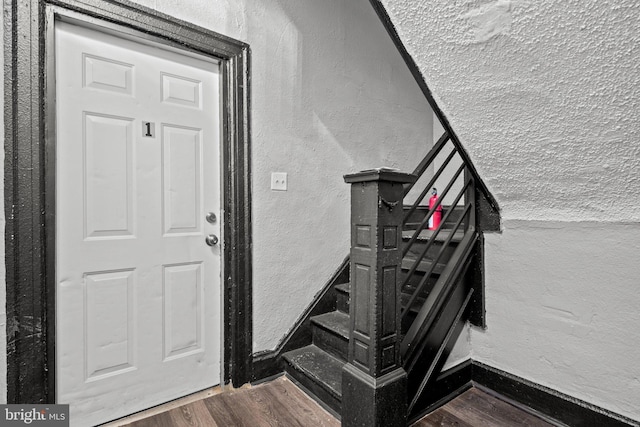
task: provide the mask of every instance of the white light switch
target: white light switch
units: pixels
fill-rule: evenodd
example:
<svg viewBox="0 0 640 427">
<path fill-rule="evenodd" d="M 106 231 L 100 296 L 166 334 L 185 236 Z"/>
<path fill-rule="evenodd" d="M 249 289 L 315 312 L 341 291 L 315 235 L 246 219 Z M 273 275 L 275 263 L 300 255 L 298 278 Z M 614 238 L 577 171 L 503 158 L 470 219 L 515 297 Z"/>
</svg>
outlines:
<svg viewBox="0 0 640 427">
<path fill-rule="evenodd" d="M 287 191 L 287 173 L 283 172 L 271 172 L 271 189 L 278 191 Z"/>
</svg>

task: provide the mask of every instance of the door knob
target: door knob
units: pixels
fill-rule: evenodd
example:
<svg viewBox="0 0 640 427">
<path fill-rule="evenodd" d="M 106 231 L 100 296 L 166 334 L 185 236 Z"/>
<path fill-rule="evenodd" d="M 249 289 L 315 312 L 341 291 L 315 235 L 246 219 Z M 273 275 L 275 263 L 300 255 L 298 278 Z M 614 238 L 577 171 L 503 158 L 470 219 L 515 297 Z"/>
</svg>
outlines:
<svg viewBox="0 0 640 427">
<path fill-rule="evenodd" d="M 209 234 L 211 235 L 206 236 L 205 241 L 208 246 L 213 246 L 217 244 L 219 240 L 217 236 L 213 234 Z"/>
<path fill-rule="evenodd" d="M 212 224 L 216 222 L 217 218 L 215 214 L 216 213 L 210 212 L 206 215 L 206 221 Z"/>
</svg>

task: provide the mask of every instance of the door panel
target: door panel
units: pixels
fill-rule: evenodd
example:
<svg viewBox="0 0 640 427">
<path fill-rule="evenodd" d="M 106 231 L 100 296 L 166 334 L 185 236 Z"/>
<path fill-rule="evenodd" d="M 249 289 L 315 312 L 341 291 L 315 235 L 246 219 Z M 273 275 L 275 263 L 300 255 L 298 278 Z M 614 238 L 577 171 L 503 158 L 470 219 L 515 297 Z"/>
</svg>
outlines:
<svg viewBox="0 0 640 427">
<path fill-rule="evenodd" d="M 201 323 L 202 301 L 202 267 L 200 263 L 164 266 L 164 327 L 165 360 L 182 357 L 193 353 L 202 351 L 202 330 Z"/>
<path fill-rule="evenodd" d="M 212 211 L 220 218 L 220 77 L 218 64 L 208 60 L 67 23 L 56 22 L 56 175 L 57 377 L 58 403 L 70 403 L 72 425 L 84 426 L 105 422 L 220 383 L 221 363 L 220 246 L 208 247 L 204 236 L 220 233 L 220 224 L 205 222 L 205 214 Z"/>
<path fill-rule="evenodd" d="M 133 119 L 84 113 L 83 157 L 85 200 L 85 238 L 128 236 L 132 236 L 134 225 L 133 207 L 135 190 L 133 164 Z"/>
<path fill-rule="evenodd" d="M 106 376 L 124 372 L 133 369 L 135 365 L 133 348 L 135 348 L 135 334 L 132 309 L 134 297 L 135 271 L 130 269 L 121 271 L 90 273 L 85 275 L 83 285 L 85 308 L 84 324 L 86 325 L 86 345 L 85 349 L 86 371 L 87 382 L 98 380 Z"/>
<path fill-rule="evenodd" d="M 201 233 L 200 227 L 202 222 L 201 207 L 201 197 L 200 184 L 202 180 L 200 155 L 201 149 L 201 129 L 182 128 L 169 125 L 162 125 L 163 188 L 164 228 L 166 234 Z"/>
</svg>

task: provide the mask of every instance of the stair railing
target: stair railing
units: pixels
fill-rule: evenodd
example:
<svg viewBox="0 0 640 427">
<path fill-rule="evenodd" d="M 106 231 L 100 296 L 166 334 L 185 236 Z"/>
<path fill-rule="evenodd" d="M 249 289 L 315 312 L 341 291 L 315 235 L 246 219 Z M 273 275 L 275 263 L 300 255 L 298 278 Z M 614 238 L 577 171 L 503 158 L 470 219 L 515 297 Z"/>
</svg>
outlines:
<svg viewBox="0 0 640 427">
<path fill-rule="evenodd" d="M 470 264 L 478 236 L 475 221 L 476 202 L 473 170 L 445 131 L 411 175 L 388 169 L 376 169 L 345 176 L 345 181 L 351 184 L 351 252 L 350 259 L 351 293 L 348 361 L 343 371 L 342 384 L 342 425 L 397 426 L 404 425 L 422 392 L 429 389 L 461 328 L 466 308 L 473 292 L 461 279 Z M 426 205 L 425 199 L 434 186 L 445 189 Z M 444 210 L 439 227 L 428 227 L 435 213 Z M 414 197 L 412 205 L 404 209 L 404 203 Z M 402 301 L 405 294 L 409 294 L 408 301 Z M 402 277 L 402 269 L 409 272 Z"/>
<path fill-rule="evenodd" d="M 408 412 L 411 413 L 421 394 L 438 373 L 437 369 L 444 361 L 446 349 L 454 337 L 454 331 L 459 323 L 473 293 L 473 289 L 456 290 L 469 265 L 478 236 L 476 228 L 476 197 L 475 181 L 471 169 L 445 131 L 414 172 L 419 178 L 405 188 L 405 197 L 412 192 L 418 194 L 414 202 L 406 211 L 403 225 L 415 227 L 408 241 L 404 245 L 402 250 L 403 258 L 410 254 L 415 255 L 400 287 L 403 292 L 409 292 L 410 296 L 401 310 L 401 320 L 405 333 L 400 345 L 401 358 L 409 379 L 408 401 Z M 447 318 L 451 321 L 439 338 L 442 342 L 436 342 L 429 335 L 435 323 L 442 320 L 446 304 L 457 290 L 460 295 L 454 313 Z M 425 206 L 425 198 L 435 185 L 445 190 L 438 194 L 435 204 Z M 444 208 L 444 214 L 438 227 L 427 229 L 436 212 Z M 435 171 L 425 186 L 420 185 L 420 178 L 429 168 Z M 420 208 L 429 210 L 418 223 L 410 223 Z M 418 276 L 418 269 L 424 265 L 428 266 L 422 276 Z M 418 370 L 423 377 L 417 380 L 410 378 Z M 436 242 L 441 243 L 440 249 L 436 249 Z M 448 253 L 453 255 L 448 259 L 444 255 Z M 444 158 L 437 166 L 439 158 Z M 421 369 L 415 369 L 418 364 Z"/>
</svg>

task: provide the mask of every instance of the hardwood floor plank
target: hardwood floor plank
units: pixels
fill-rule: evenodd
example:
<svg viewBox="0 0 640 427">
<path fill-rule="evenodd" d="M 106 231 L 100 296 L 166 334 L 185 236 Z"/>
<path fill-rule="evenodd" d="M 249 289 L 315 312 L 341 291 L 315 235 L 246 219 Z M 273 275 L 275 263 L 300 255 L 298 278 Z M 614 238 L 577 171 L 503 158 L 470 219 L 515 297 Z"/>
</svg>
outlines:
<svg viewBox="0 0 640 427">
<path fill-rule="evenodd" d="M 176 427 L 168 412 L 158 414 L 139 420 L 135 421 L 132 423 L 127 425 L 126 427 Z"/>
<path fill-rule="evenodd" d="M 277 426 L 304 427 L 310 426 L 327 427 L 339 427 L 339 422 L 286 378 L 282 377 L 269 383 L 253 388 L 250 393 L 261 408 L 261 412 L 265 414 L 268 418 L 274 420 Z"/>
<path fill-rule="evenodd" d="M 550 424 L 499 399 L 477 389 L 472 388 L 450 403 L 452 410 L 462 410 L 466 409 L 467 416 L 474 421 L 482 419 L 495 423 L 494 426 L 515 426 L 548 427 Z"/>
<path fill-rule="evenodd" d="M 548 427 L 552 425 L 542 420 L 507 403 L 485 393 L 477 389 L 472 388 L 444 406 L 445 409 L 458 418 L 472 425 L 486 425 L 496 427 L 511 427 L 515 426 L 544 427 Z"/>
<path fill-rule="evenodd" d="M 205 399 L 204 403 L 216 423 L 222 426 L 247 427 L 269 427 L 271 424 L 258 413 L 256 402 L 249 396 L 247 390 L 239 390 Z"/>
<path fill-rule="evenodd" d="M 443 407 L 441 407 L 421 419 L 412 425 L 412 427 L 479 427 L 468 423 L 465 421 L 457 417 L 453 414 Z"/>
<path fill-rule="evenodd" d="M 340 427 L 341 424 L 339 420 L 322 407 L 314 400 L 292 382 L 287 379 L 281 383 L 287 392 L 287 397 L 296 401 L 304 402 L 302 409 L 306 415 L 305 420 L 308 423 L 305 425 L 316 425 L 324 427 Z M 291 405 L 286 402 L 284 394 L 278 398 L 282 401 L 284 405 L 290 407 Z M 293 407 L 294 413 L 298 411 L 298 408 Z"/>
<path fill-rule="evenodd" d="M 218 425 L 213 418 L 203 401 L 197 401 L 169 411 L 171 418 L 174 423 L 174 426 L 197 427 L 218 427 Z"/>
<path fill-rule="evenodd" d="M 131 423 L 126 427 L 330 427 L 339 427 L 341 423 L 307 395 L 286 377 L 281 377 L 270 382 L 247 388 L 227 390 L 220 394 L 197 401 L 189 402 L 179 407 L 170 407 L 164 412 Z M 414 423 L 411 427 L 514 427 L 518 426 L 533 427 L 548 427 L 553 425 L 539 418 L 476 388 L 472 388 L 448 403 Z"/>
</svg>

